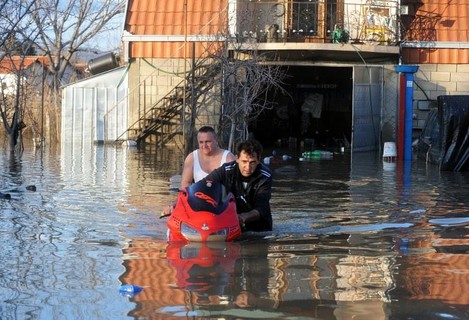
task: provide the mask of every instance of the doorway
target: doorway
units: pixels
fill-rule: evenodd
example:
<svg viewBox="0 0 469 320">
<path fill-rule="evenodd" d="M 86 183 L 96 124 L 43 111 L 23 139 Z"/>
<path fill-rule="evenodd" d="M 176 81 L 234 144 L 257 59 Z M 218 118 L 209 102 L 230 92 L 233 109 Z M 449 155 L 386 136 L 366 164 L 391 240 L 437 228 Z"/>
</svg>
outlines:
<svg viewBox="0 0 469 320">
<path fill-rule="evenodd" d="M 250 130 L 259 141 L 266 147 L 283 147 L 294 148 L 301 151 L 306 150 L 320 149 L 334 151 L 344 148 L 350 148 L 352 136 L 352 107 L 353 83 L 352 79 L 353 67 L 293 66 L 289 66 L 287 71 L 288 75 L 284 81 L 287 94 L 270 96 L 272 107 L 261 114 L 257 120 L 250 125 Z"/>
</svg>

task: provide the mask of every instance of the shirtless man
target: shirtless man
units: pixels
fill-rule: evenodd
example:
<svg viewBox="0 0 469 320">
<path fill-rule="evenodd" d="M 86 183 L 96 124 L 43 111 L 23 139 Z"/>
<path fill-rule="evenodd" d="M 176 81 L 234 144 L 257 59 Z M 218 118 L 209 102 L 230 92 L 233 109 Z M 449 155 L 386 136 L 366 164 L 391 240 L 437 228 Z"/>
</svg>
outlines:
<svg viewBox="0 0 469 320">
<path fill-rule="evenodd" d="M 198 143 L 198 149 L 189 154 L 186 158 L 184 162 L 181 184 L 181 189 L 182 189 L 202 179 L 211 172 L 222 165 L 222 164 L 236 160 L 236 158 L 230 151 L 219 148 L 214 129 L 209 126 L 203 126 L 198 131 L 197 137 Z"/>
</svg>

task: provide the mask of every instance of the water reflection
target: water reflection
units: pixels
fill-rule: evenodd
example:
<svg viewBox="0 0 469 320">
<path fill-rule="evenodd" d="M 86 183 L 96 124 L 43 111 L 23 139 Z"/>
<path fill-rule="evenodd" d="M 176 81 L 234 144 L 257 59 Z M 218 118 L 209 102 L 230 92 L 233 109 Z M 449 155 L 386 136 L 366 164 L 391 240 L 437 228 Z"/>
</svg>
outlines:
<svg viewBox="0 0 469 320">
<path fill-rule="evenodd" d="M 274 192 L 272 201 L 275 231 L 256 235 L 246 233 L 241 240 L 233 243 L 193 244 L 167 244 L 165 220 L 158 218 L 161 211 L 177 194 L 170 192 L 168 178 L 180 171 L 182 159 L 176 150 L 142 153 L 137 150 L 120 147 L 93 146 L 75 150 L 64 150 L 60 155 L 25 153 L 22 158 L 12 158 L 7 154 L 0 155 L 1 178 L 0 191 L 16 189 L 11 200 L 0 199 L 0 225 L 3 243 L 0 288 L 2 318 L 15 319 L 91 318 L 95 319 L 154 318 L 274 318 L 363 319 L 441 318 L 468 319 L 469 294 L 467 288 L 469 275 L 467 195 L 468 175 L 463 173 L 443 173 L 422 163 L 386 165 L 376 154 L 336 155 L 329 161 L 279 161 L 271 164 L 274 174 Z M 133 297 L 121 297 L 118 290 L 123 283 L 143 286 L 143 291 Z M 36 193 L 21 188 L 30 184 L 38 186 Z"/>
<path fill-rule="evenodd" d="M 132 258 L 127 265 L 127 273 L 120 279 L 124 283 L 135 283 L 146 286 L 145 293 L 135 298 L 137 306 L 130 314 L 138 318 L 150 314 L 166 317 L 229 317 L 236 315 L 242 317 L 293 318 L 299 316 L 324 319 L 348 319 L 358 315 L 366 319 L 388 319 L 391 315 L 420 316 L 423 311 L 431 318 L 436 316 L 429 310 L 434 307 L 452 315 L 456 319 L 463 319 L 467 311 L 467 294 L 465 290 L 468 258 L 462 255 L 437 254 L 429 243 L 400 237 L 361 236 L 345 235 L 320 237 L 299 240 L 286 237 L 266 240 L 247 240 L 233 243 L 195 244 L 170 244 L 148 239 L 138 241 L 124 253 Z M 440 242 L 439 246 L 458 246 L 465 242 L 454 240 L 449 242 Z M 370 241 L 374 242 L 374 247 L 369 245 Z M 410 307 L 411 300 L 416 302 Z"/>
<path fill-rule="evenodd" d="M 346 238 L 328 239 L 334 243 L 324 246 L 319 239 L 302 242 L 281 240 L 269 241 L 247 241 L 206 245 L 198 244 L 178 245 L 149 240 L 139 240 L 124 253 L 133 258 L 126 262 L 127 272 L 121 278 L 122 283 L 137 283 L 146 289 L 134 299 L 137 306 L 130 314 L 136 318 L 152 315 L 156 317 L 213 317 L 228 318 L 235 316 L 250 318 L 289 318 L 304 317 L 326 319 L 348 319 L 358 315 L 366 319 L 387 319 L 394 297 L 390 293 L 396 286 L 394 275 L 402 263 L 392 251 L 386 254 L 365 248 L 357 248 L 352 252 L 346 248 L 351 247 Z"/>
</svg>

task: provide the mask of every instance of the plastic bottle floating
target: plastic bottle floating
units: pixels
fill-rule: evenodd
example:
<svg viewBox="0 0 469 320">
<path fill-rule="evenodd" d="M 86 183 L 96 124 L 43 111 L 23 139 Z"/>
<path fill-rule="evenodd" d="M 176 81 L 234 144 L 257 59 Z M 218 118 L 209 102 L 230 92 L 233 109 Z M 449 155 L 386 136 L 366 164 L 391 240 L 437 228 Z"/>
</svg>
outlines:
<svg viewBox="0 0 469 320">
<path fill-rule="evenodd" d="M 131 298 L 133 297 L 142 291 L 143 289 L 142 287 L 130 284 L 125 284 L 127 285 L 122 285 L 119 290 L 120 294 L 125 297 L 129 297 Z"/>
<path fill-rule="evenodd" d="M 302 155 L 304 159 L 332 159 L 333 157 L 333 152 L 320 150 L 316 150 L 312 151 L 309 151 L 305 152 L 304 151 Z"/>
</svg>

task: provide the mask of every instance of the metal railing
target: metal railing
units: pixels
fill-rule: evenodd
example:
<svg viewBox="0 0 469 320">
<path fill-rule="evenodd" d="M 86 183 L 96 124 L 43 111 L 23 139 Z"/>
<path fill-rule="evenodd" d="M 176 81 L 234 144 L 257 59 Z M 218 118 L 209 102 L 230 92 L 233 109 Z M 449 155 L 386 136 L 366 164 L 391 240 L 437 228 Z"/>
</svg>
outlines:
<svg viewBox="0 0 469 320">
<path fill-rule="evenodd" d="M 364 0 L 360 3 L 348 1 L 343 2 L 339 1 L 310 0 L 302 1 L 256 1 L 238 0 L 236 4 L 236 17 L 231 30 L 240 42 L 248 41 L 265 42 L 285 42 L 350 43 L 359 43 L 381 45 L 397 45 L 399 38 L 399 6 L 398 1 L 376 1 Z"/>
</svg>

